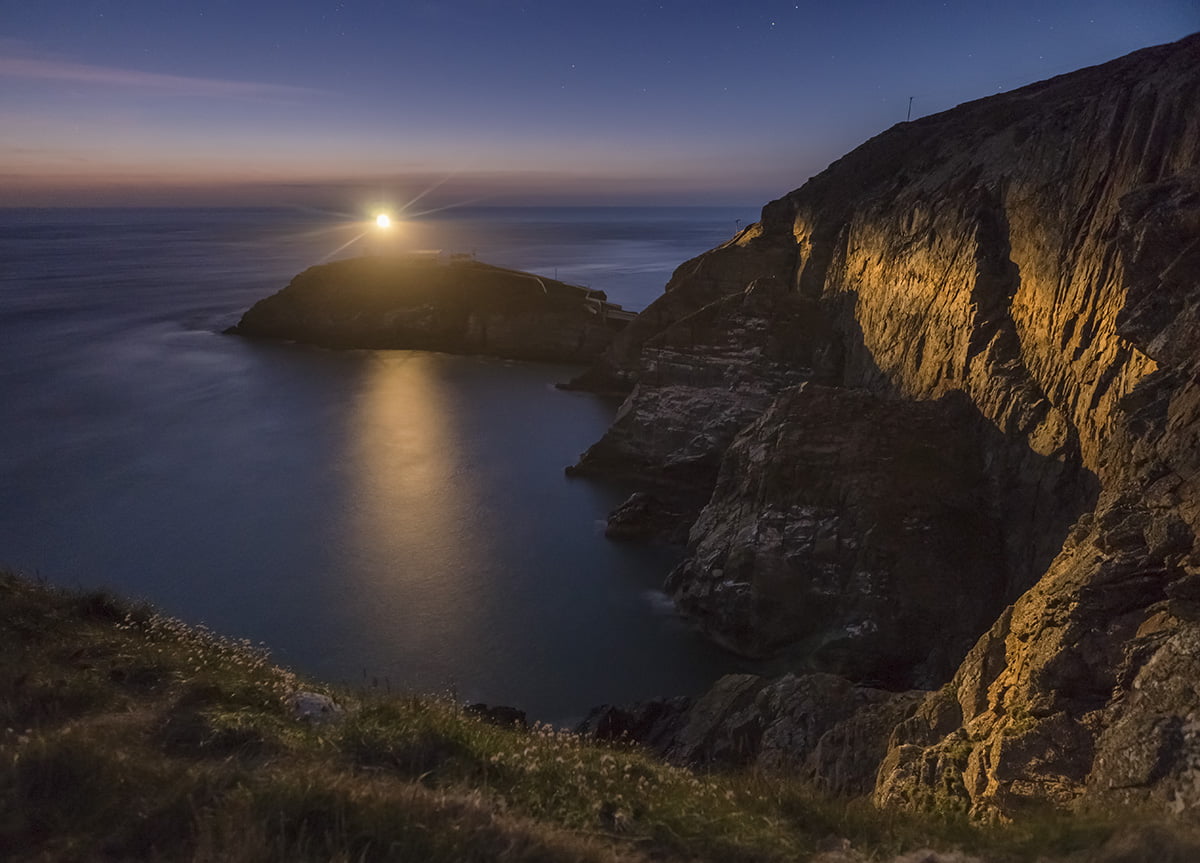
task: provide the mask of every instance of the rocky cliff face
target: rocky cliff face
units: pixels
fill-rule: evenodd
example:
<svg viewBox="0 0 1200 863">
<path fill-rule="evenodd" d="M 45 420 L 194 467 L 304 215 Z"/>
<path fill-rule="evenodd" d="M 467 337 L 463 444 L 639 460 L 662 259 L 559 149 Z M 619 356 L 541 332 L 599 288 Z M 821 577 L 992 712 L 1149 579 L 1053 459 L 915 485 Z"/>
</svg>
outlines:
<svg viewBox="0 0 1200 863">
<path fill-rule="evenodd" d="M 1154 797 L 1180 810 L 1200 802 L 1200 698 L 1191 685 L 1200 663 L 1200 553 L 1194 541 L 1200 521 L 1200 35 L 890 129 L 764 210 L 762 221 L 725 245 L 680 267 L 663 296 L 626 330 L 583 381 L 593 386 L 633 388 L 614 427 L 580 462 L 584 469 L 622 470 L 661 479 L 679 474 L 713 492 L 690 534 L 687 558 L 668 580 L 679 606 L 717 639 L 745 653 L 790 652 L 816 666 L 894 688 L 950 682 L 894 730 L 878 780 L 879 800 L 1011 813 L 1032 799 L 1072 800 L 1080 796 Z"/>
<path fill-rule="evenodd" d="M 729 446 L 712 499 L 691 530 L 690 554 L 666 583 L 680 608 L 720 641 L 743 653 L 766 656 L 786 648 L 819 668 L 898 688 L 938 685 L 948 677 L 977 634 L 991 623 L 1003 589 L 994 576 L 1002 564 L 1002 546 L 987 496 L 988 485 L 974 429 L 974 413 L 966 399 L 954 394 L 929 402 L 886 400 L 867 391 L 805 384 L 785 391 Z"/>
</svg>

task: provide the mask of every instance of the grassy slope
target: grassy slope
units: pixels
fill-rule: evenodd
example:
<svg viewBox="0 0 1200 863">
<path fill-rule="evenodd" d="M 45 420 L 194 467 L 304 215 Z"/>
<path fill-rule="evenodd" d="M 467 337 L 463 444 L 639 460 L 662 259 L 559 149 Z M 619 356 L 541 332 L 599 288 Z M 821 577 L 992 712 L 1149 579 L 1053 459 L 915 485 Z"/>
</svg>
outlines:
<svg viewBox="0 0 1200 863">
<path fill-rule="evenodd" d="M 315 687 L 270 664 L 262 652 L 102 595 L 56 591 L 0 572 L 0 860 L 125 859 L 232 861 L 287 860 L 798 860 L 848 839 L 857 853 L 831 855 L 830 860 L 884 859 L 919 847 L 956 848 L 991 860 L 1088 859 L 1113 830 L 1110 822 L 1049 817 L 1019 828 L 983 828 L 954 819 L 879 813 L 863 802 L 824 799 L 798 782 L 746 773 L 703 776 L 665 765 L 633 749 L 592 745 L 566 733 L 498 728 L 464 714 L 456 704 L 433 698 L 396 698 Z M 298 688 L 328 691 L 347 707 L 338 721 L 314 724 L 294 718 L 288 702 Z M 1181 853 L 1196 849 L 1171 836 L 1167 844 Z M 1153 856 L 1160 863 L 1172 859 L 1170 850 Z"/>
</svg>

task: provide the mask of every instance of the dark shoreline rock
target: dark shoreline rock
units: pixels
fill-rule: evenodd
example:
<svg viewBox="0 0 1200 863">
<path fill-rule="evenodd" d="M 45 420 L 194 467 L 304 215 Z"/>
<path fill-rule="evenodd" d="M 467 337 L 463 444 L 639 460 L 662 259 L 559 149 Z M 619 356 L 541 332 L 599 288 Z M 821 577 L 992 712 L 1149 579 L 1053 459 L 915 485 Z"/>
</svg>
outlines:
<svg viewBox="0 0 1200 863">
<path fill-rule="evenodd" d="M 605 537 L 614 540 L 633 542 L 662 542 L 674 545 L 686 544 L 689 530 L 705 503 L 702 497 L 664 489 L 652 491 L 639 491 L 632 494 L 608 516 Z"/>
<path fill-rule="evenodd" d="M 786 675 L 773 679 L 751 674 L 724 675 L 702 696 L 655 699 L 626 707 L 604 705 L 594 709 L 575 731 L 591 739 L 639 744 L 674 764 L 697 768 L 734 768 L 752 766 L 768 771 L 799 775 L 838 795 L 864 795 L 874 790 L 876 773 L 887 751 L 893 727 L 913 714 L 922 702 L 925 692 L 894 692 L 856 685 L 847 679 L 828 674 Z"/>
<path fill-rule="evenodd" d="M 528 729 L 528 720 L 525 711 L 506 705 L 491 705 L 481 702 L 470 704 L 464 707 L 464 713 L 475 717 L 487 723 L 501 727 L 515 727 L 521 729 Z"/>
<path fill-rule="evenodd" d="M 421 349 L 547 362 L 580 364 L 596 359 L 633 315 L 608 302 L 604 293 L 524 272 L 491 266 L 469 259 L 410 256 L 351 258 L 313 267 L 296 276 L 286 288 L 256 303 L 228 333 L 245 336 L 287 340 L 330 348 Z"/>
</svg>

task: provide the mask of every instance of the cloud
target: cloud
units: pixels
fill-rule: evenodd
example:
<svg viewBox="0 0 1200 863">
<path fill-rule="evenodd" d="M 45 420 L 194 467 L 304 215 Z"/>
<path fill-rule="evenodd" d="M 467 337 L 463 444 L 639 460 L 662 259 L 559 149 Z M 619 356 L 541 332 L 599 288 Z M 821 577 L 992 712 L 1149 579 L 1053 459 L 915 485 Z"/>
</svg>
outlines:
<svg viewBox="0 0 1200 863">
<path fill-rule="evenodd" d="M 278 84 L 182 76 L 46 59 L 0 56 L 0 78 L 17 78 L 68 82 L 72 83 L 153 89 L 185 94 L 252 99 L 288 99 L 325 92 L 317 89 Z"/>
</svg>

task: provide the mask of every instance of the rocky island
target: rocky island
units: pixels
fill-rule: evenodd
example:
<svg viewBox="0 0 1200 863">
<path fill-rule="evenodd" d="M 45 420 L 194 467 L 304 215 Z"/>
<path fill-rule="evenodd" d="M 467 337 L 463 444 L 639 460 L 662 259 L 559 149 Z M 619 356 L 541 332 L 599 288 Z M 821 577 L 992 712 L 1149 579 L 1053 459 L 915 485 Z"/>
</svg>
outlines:
<svg viewBox="0 0 1200 863">
<path fill-rule="evenodd" d="M 330 348 L 377 348 L 420 349 L 562 363 L 585 363 L 598 357 L 633 315 L 610 303 L 604 293 L 535 274 L 484 264 L 467 256 L 412 255 L 352 258 L 314 266 L 297 275 L 285 289 L 256 303 L 229 332 L 239 335 L 288 340 Z"/>
<path fill-rule="evenodd" d="M 679 267 L 660 298 L 635 320 L 575 385 L 629 393 L 610 430 L 573 470 L 636 479 L 644 494 L 617 516 L 621 535 L 638 534 L 630 514 L 654 523 L 651 503 L 682 487 L 707 502 L 665 533 L 689 529 L 686 557 L 666 581 L 677 607 L 717 641 L 748 656 L 773 657 L 793 671 L 782 678 L 727 677 L 705 697 L 599 710 L 587 725 L 598 736 L 631 736 L 680 761 L 781 765 L 836 790 L 873 793 L 879 805 L 967 809 L 976 815 L 1013 817 L 1031 805 L 1137 801 L 1194 818 L 1200 808 L 1200 292 L 1200 35 L 892 127 L 763 210 L 761 220 L 721 246 Z"/>
</svg>

